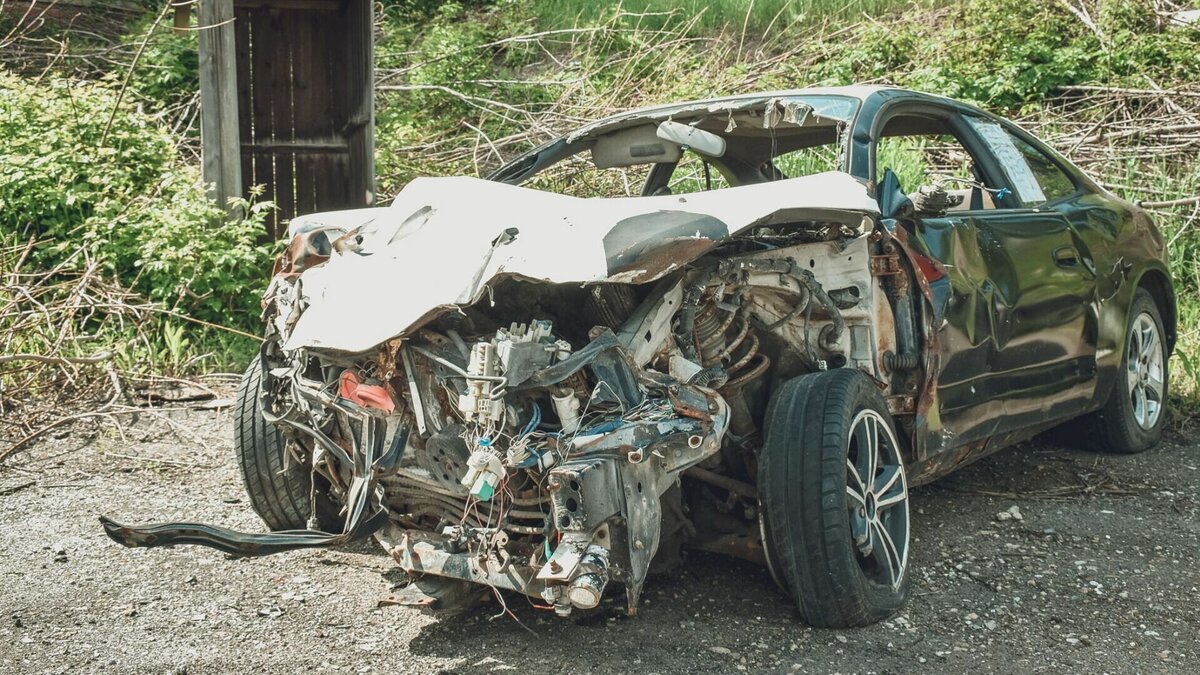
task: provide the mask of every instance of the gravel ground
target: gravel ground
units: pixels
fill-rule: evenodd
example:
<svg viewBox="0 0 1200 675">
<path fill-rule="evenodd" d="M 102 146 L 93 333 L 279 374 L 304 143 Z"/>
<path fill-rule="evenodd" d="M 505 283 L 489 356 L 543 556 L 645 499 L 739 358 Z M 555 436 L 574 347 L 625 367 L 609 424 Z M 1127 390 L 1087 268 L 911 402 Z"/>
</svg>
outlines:
<svg viewBox="0 0 1200 675">
<path fill-rule="evenodd" d="M 496 603 L 466 615 L 429 617 L 407 608 L 377 606 L 377 601 L 402 579 L 386 556 L 366 544 L 353 550 L 292 552 L 264 559 L 232 560 L 210 549 L 126 550 L 106 539 L 95 517 L 102 512 L 124 522 L 194 519 L 246 529 L 259 528 L 233 466 L 226 413 L 177 412 L 172 425 L 148 417 L 120 438 L 112 430 L 79 428 L 61 437 L 45 439 L 0 469 L 0 673 L 265 672 L 475 673 L 512 670 L 523 672 L 683 673 L 700 672 L 1193 672 L 1200 653 L 1200 574 L 1192 561 L 1200 545 L 1200 444 L 1174 435 L 1159 448 L 1135 457 L 1101 456 L 1031 443 L 1011 449 L 914 493 L 914 598 L 902 613 L 883 623 L 858 630 L 817 630 L 801 624 L 762 569 L 715 556 L 693 555 L 685 572 L 650 581 L 638 617 L 625 618 L 614 603 L 586 618 L 559 620 L 512 596 L 508 602 L 525 627 L 497 614 Z"/>
</svg>

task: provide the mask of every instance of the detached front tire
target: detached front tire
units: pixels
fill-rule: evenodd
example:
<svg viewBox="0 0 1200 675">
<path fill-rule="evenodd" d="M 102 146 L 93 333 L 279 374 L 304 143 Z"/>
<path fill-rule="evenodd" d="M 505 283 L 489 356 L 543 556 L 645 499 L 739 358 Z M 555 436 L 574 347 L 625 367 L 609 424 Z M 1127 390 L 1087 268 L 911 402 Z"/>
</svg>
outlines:
<svg viewBox="0 0 1200 675">
<path fill-rule="evenodd" d="M 306 529 L 311 507 L 311 476 L 308 468 L 287 457 L 286 443 L 279 431 L 263 419 L 261 408 L 262 378 L 262 365 L 256 358 L 242 376 L 234 409 L 234 451 L 251 506 L 267 526 L 274 531 Z"/>
<path fill-rule="evenodd" d="M 903 606 L 909 595 L 908 555 L 910 526 L 907 485 L 903 459 L 886 404 L 877 388 L 866 376 L 849 368 L 800 376 L 783 384 L 773 397 L 766 417 L 766 437 L 759 464 L 759 490 L 763 521 L 764 546 L 772 572 L 782 589 L 792 597 L 806 623 L 822 627 L 855 627 L 880 621 Z"/>
</svg>

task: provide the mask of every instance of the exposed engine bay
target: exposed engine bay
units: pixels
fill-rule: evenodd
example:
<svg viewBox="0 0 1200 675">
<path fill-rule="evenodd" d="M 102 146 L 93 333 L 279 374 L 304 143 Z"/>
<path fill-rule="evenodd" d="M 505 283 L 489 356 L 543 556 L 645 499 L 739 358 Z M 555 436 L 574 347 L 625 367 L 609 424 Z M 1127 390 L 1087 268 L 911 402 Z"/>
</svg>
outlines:
<svg viewBox="0 0 1200 675">
<path fill-rule="evenodd" d="M 739 245 L 763 250 L 692 267 L 646 287 L 615 283 L 563 287 L 513 279 L 498 282 L 481 302 L 436 316 L 408 337 L 391 341 L 366 358 L 348 359 L 311 350 L 266 351 L 272 421 L 289 429 L 301 462 L 310 463 L 335 504 L 353 503 L 355 456 L 366 455 L 382 496 L 379 507 L 389 514 L 378 535 L 405 571 L 454 578 L 532 595 L 563 614 L 596 606 L 610 582 L 625 586 L 631 611 L 657 553 L 668 565 L 686 539 L 700 539 L 707 547 L 761 560 L 753 534 L 755 528 L 754 459 L 771 363 L 772 378 L 847 364 L 873 371 L 891 345 L 873 336 L 872 316 L 889 312 L 864 265 L 851 272 L 855 256 L 866 262 L 870 237 L 825 223 L 787 234 L 766 232 Z M 773 247 L 760 242 L 815 238 L 829 240 Z M 828 289 L 806 263 L 819 261 Z M 697 512 L 721 523 L 696 522 Z"/>
</svg>

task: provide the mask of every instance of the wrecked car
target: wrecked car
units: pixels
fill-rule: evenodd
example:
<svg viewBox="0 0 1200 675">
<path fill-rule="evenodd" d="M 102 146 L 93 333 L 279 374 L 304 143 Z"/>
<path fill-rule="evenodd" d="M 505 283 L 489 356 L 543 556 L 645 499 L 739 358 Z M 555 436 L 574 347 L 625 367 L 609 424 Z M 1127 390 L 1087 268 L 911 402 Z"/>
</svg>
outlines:
<svg viewBox="0 0 1200 675">
<path fill-rule="evenodd" d="M 1105 190 L 1056 152 L 1011 122 L 948 99 L 888 87 L 851 87 L 747 95 L 637 110 L 598 121 L 543 145 L 482 179 L 459 177 L 414 179 L 387 207 L 297 217 L 264 299 L 265 344 L 244 377 L 234 417 L 235 446 L 251 504 L 273 533 L 245 533 L 195 522 L 128 527 L 103 518 L 109 536 L 127 546 L 199 544 L 244 556 L 342 544 L 374 535 L 412 580 L 395 601 L 430 608 L 458 606 L 480 593 L 526 595 L 534 605 L 564 616 L 598 607 L 605 595 L 622 599 L 631 615 L 652 572 L 675 570 L 692 548 L 760 562 L 811 625 L 854 626 L 879 620 L 905 603 L 912 580 L 910 489 L 1008 445 L 1063 424 L 1087 447 L 1123 452 L 1145 451 L 1161 437 L 1177 312 L 1162 237 L 1145 212 Z"/>
</svg>

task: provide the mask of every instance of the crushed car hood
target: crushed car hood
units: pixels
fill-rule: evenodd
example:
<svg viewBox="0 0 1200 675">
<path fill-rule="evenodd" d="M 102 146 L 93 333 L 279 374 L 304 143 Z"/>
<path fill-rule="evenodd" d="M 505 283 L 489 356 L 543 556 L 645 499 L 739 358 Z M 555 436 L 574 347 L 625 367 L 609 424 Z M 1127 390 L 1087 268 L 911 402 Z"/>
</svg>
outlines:
<svg viewBox="0 0 1200 675">
<path fill-rule="evenodd" d="M 492 279 L 505 274 L 556 283 L 620 282 L 641 283 L 655 280 L 705 254 L 723 240 L 753 226 L 822 219 L 852 223 L 878 213 L 878 205 L 861 182 L 842 172 L 828 172 L 804 177 L 700 193 L 634 198 L 578 198 L 474 178 L 421 178 L 410 182 L 389 207 L 308 216 L 293 223 L 292 230 L 330 227 L 340 236 L 328 261 L 304 271 L 299 279 L 300 313 L 285 340 L 284 349 L 314 348 L 357 353 L 402 335 L 439 310 L 478 301 Z"/>
</svg>

